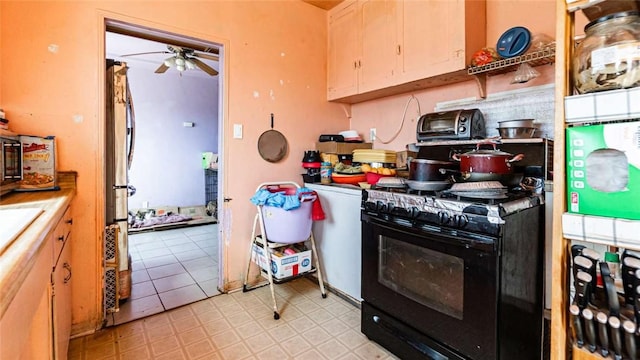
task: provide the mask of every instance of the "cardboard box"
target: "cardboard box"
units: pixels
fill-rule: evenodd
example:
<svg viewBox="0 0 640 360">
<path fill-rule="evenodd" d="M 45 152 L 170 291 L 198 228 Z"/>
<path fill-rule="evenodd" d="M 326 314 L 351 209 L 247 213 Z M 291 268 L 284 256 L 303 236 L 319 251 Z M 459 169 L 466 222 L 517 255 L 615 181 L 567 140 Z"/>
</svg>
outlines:
<svg viewBox="0 0 640 360">
<path fill-rule="evenodd" d="M 312 269 L 311 262 L 311 250 L 306 250 L 290 255 L 286 255 L 279 252 L 272 253 L 271 269 L 273 276 L 278 279 L 283 279 L 289 277 L 298 275 L 302 273 L 310 271 Z M 263 248 L 254 243 L 252 253 L 252 261 L 259 265 L 261 268 L 266 270 L 267 262 L 265 252 Z"/>
<path fill-rule="evenodd" d="M 396 152 L 396 169 L 408 169 L 408 158 L 416 159 L 414 158 L 416 158 L 418 154 L 417 152 L 405 150 L 406 151 L 402 151 Z"/>
<path fill-rule="evenodd" d="M 19 184 L 17 191 L 54 190 L 59 190 L 57 183 L 55 137 L 51 136 L 44 137 L 24 135 L 19 136 L 22 146 L 23 153 L 22 157 L 23 177 Z"/>
<path fill-rule="evenodd" d="M 567 207 L 569 212 L 581 214 L 638 220 L 640 216 L 640 184 L 640 145 L 637 138 L 640 133 L 640 121 L 569 127 L 566 131 L 567 181 Z"/>
<path fill-rule="evenodd" d="M 323 153 L 338 154 L 352 154 L 353 150 L 358 149 L 372 149 L 372 143 L 351 143 L 330 141 L 328 142 L 316 142 L 316 150 L 317 150 Z"/>
</svg>

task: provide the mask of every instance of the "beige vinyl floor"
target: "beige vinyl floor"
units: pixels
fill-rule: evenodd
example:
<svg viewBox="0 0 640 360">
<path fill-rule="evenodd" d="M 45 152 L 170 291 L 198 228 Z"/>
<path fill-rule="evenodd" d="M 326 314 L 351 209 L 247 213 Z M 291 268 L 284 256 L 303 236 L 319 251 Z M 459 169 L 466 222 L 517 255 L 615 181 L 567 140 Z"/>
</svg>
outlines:
<svg viewBox="0 0 640 360">
<path fill-rule="evenodd" d="M 307 278 L 300 278 L 286 283 L 275 285 L 276 296 L 281 317 L 274 321 L 269 285 L 246 292 L 241 291 L 216 296 L 141 319 L 101 330 L 94 334 L 70 340 L 69 360 L 128 359 L 169 359 L 173 360 L 188 359 L 311 359 L 369 360 L 374 359 L 398 359 L 380 346 L 366 338 L 360 331 L 360 308 L 330 292 L 323 300 L 317 283 Z"/>
</svg>

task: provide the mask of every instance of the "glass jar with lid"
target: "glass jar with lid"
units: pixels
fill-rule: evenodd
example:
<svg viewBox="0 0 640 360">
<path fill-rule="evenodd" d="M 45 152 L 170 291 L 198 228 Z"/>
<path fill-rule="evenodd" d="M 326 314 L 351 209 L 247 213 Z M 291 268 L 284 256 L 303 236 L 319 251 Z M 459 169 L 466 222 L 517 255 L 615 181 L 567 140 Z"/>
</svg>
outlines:
<svg viewBox="0 0 640 360">
<path fill-rule="evenodd" d="M 637 10 L 612 14 L 596 19 L 585 26 L 585 39 L 578 44 L 573 61 L 573 67 L 574 85 L 578 93 L 586 93 L 634 87 L 640 85 L 640 18 Z"/>
</svg>

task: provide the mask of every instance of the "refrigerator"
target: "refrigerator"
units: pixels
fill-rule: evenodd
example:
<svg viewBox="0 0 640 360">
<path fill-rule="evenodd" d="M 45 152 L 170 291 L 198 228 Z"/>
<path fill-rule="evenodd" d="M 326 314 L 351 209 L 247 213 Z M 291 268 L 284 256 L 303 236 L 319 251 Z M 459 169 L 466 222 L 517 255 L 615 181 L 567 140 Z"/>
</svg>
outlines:
<svg viewBox="0 0 640 360">
<path fill-rule="evenodd" d="M 135 195 L 135 189 L 128 181 L 128 172 L 132 161 L 134 141 L 134 121 L 133 104 L 127 78 L 127 63 L 107 59 L 106 66 L 106 82 L 105 161 L 105 200 L 106 198 L 104 245 L 104 264 L 105 294 L 104 305 L 106 313 L 117 311 L 119 300 L 129 298 L 131 291 L 131 267 L 128 246 L 128 197 Z"/>
</svg>

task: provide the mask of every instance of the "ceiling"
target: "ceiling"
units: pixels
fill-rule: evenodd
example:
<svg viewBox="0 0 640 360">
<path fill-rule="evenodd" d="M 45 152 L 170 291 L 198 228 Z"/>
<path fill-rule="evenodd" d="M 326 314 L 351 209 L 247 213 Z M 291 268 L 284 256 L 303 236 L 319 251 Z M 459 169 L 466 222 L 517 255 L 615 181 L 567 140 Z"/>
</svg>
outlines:
<svg viewBox="0 0 640 360">
<path fill-rule="evenodd" d="M 340 3 L 344 1 L 342 0 L 302 0 L 302 1 L 325 10 L 329 10 L 331 9 Z"/>
<path fill-rule="evenodd" d="M 172 56 L 172 54 L 162 52 L 168 52 L 167 43 L 164 43 L 121 34 L 112 32 L 106 32 L 105 36 L 106 58 L 146 67 L 153 71 L 161 65 L 164 60 Z M 187 70 L 182 73 L 185 75 L 212 78 L 202 70 L 197 69 L 195 70 Z M 219 62 L 206 59 L 199 58 L 199 59 L 219 72 Z M 147 52 L 159 52 L 155 54 L 146 54 L 134 56 L 122 57 L 122 55 L 142 53 Z M 178 72 L 174 68 L 170 68 L 163 74 L 166 75 L 174 72 Z M 218 53 L 217 49 L 213 50 L 209 49 L 213 55 Z M 171 45 L 182 45 L 172 41 Z M 204 48 L 197 51 L 205 51 Z"/>
</svg>

